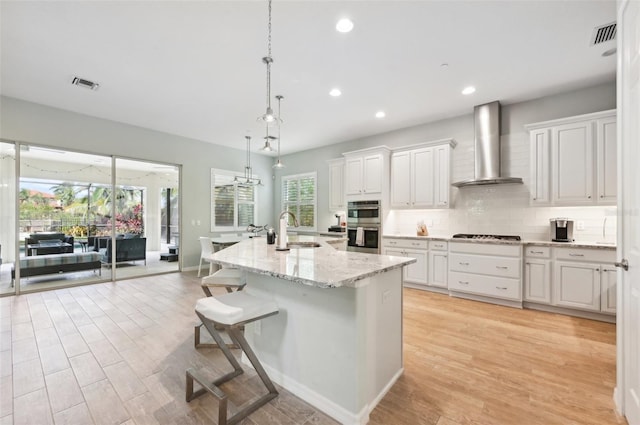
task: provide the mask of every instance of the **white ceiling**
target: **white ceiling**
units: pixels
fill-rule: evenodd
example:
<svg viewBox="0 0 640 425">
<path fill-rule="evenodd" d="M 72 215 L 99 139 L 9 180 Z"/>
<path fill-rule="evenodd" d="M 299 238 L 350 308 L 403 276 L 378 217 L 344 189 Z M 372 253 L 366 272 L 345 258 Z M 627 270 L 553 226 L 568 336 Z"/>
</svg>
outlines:
<svg viewBox="0 0 640 425">
<path fill-rule="evenodd" d="M 495 1 L 273 1 L 273 54 L 272 95 L 283 94 L 282 150 L 284 154 L 357 138 L 471 112 L 473 105 L 498 100 L 507 104 L 614 80 L 616 56 L 602 57 L 602 52 L 616 46 L 614 41 L 590 47 L 593 27 L 615 21 L 615 0 Z M 266 55 L 267 1 L 72 1 L 1 1 L 1 24 L 1 94 L 51 106 L 244 150 L 247 132 L 254 138 L 253 149 L 260 147 L 265 132 L 255 118 L 264 113 L 266 100 L 266 70 L 260 59 Z M 101 89 L 94 91 L 70 85 L 73 75 L 98 82 Z M 347 16 L 353 20 L 356 28 L 347 35 L 334 30 L 337 19 Z M 469 97 L 459 93 L 467 84 L 477 86 L 477 92 Z M 338 86 L 344 94 L 339 98 L 329 97 L 328 91 Z M 388 116 L 381 120 L 373 117 L 377 110 L 385 110 Z"/>
</svg>

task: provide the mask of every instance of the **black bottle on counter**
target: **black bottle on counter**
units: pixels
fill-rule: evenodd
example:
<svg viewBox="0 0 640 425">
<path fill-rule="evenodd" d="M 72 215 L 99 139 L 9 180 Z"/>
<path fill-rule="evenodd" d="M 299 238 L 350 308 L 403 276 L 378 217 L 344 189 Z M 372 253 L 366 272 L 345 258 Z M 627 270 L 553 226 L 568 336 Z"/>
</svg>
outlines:
<svg viewBox="0 0 640 425">
<path fill-rule="evenodd" d="M 276 234 L 273 228 L 269 228 L 267 231 L 267 244 L 274 244 L 276 239 Z"/>
</svg>

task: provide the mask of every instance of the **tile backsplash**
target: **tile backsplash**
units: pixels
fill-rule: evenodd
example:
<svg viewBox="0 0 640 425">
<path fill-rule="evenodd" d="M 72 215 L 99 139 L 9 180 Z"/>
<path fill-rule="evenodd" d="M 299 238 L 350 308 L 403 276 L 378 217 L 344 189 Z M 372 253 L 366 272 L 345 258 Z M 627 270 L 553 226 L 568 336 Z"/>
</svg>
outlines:
<svg viewBox="0 0 640 425">
<path fill-rule="evenodd" d="M 549 218 L 566 217 L 574 220 L 574 238 L 578 241 L 597 241 L 616 242 L 616 206 L 562 207 L 531 207 L 529 201 L 529 193 L 526 185 L 510 184 L 504 185 L 469 187 L 453 191 L 452 209 L 392 210 L 385 216 L 384 235 L 403 234 L 415 234 L 417 222 L 424 221 L 431 236 L 450 236 L 456 233 L 500 234 L 505 235 L 519 235 L 525 240 L 550 240 L 549 231 Z M 578 230 L 578 222 L 584 225 L 584 229 Z"/>
</svg>

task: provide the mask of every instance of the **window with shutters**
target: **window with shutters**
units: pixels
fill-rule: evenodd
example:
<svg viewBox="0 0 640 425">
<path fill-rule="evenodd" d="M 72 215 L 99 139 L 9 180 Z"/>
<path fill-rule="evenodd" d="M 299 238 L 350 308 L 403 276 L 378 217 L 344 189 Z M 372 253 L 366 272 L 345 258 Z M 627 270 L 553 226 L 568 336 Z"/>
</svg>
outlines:
<svg viewBox="0 0 640 425">
<path fill-rule="evenodd" d="M 287 176 L 283 176 L 282 181 L 282 198 L 283 210 L 292 212 L 296 217 L 300 226 L 297 230 L 303 230 L 316 231 L 317 204 L 316 199 L 316 186 L 317 174 L 314 172 Z M 289 215 L 289 226 L 294 224 Z"/>
<path fill-rule="evenodd" d="M 257 215 L 257 187 L 253 185 L 246 185 L 235 181 L 236 172 L 213 169 L 211 171 L 212 200 L 211 217 L 211 231 L 224 231 L 245 230 L 249 224 L 255 224 Z"/>
</svg>

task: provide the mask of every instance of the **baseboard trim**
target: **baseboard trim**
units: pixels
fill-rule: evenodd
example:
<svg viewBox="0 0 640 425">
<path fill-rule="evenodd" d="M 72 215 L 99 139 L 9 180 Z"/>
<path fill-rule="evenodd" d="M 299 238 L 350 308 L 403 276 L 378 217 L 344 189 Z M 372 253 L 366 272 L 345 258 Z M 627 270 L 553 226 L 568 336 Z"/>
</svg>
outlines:
<svg viewBox="0 0 640 425">
<path fill-rule="evenodd" d="M 393 386 L 404 372 L 404 368 L 401 368 L 390 380 L 373 400 L 362 408 L 359 412 L 355 413 L 348 410 L 286 375 L 274 369 L 268 365 L 262 364 L 264 368 L 272 381 L 316 408 L 342 424 L 347 425 L 364 425 L 368 423 L 370 414 Z M 243 352 L 241 360 L 243 364 L 252 367 Z"/>
<path fill-rule="evenodd" d="M 520 301 L 514 301 L 497 298 L 465 293 L 454 291 L 450 291 L 450 296 L 477 301 L 495 304 L 509 307 L 522 309 L 524 304 Z"/>
<path fill-rule="evenodd" d="M 530 309 L 572 316 L 605 322 L 612 323 L 616 323 L 616 316 L 612 315 L 566 308 L 543 304 L 540 304 L 528 302 L 524 302 L 524 307 Z"/>
</svg>

